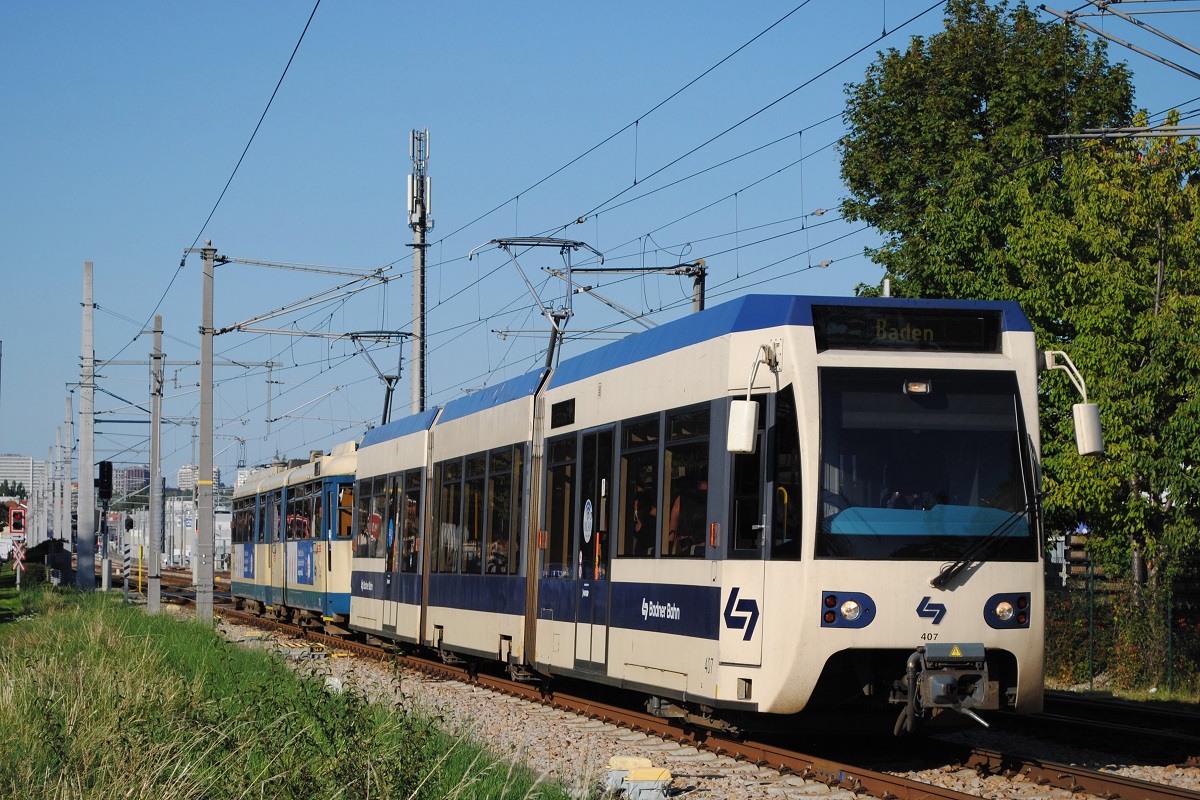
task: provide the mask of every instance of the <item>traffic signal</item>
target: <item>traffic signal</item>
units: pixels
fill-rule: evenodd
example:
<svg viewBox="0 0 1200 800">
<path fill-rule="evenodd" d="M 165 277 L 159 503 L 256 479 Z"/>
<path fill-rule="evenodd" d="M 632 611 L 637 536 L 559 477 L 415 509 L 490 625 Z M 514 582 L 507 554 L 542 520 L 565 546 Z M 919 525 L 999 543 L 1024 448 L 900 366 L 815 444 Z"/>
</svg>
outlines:
<svg viewBox="0 0 1200 800">
<path fill-rule="evenodd" d="M 25 508 L 14 507 L 10 509 L 10 532 L 13 534 L 25 534 Z"/>
<path fill-rule="evenodd" d="M 111 461 L 101 461 L 99 464 L 99 475 L 98 488 L 99 498 L 104 501 L 110 500 L 112 496 L 113 486 L 113 466 Z"/>
</svg>

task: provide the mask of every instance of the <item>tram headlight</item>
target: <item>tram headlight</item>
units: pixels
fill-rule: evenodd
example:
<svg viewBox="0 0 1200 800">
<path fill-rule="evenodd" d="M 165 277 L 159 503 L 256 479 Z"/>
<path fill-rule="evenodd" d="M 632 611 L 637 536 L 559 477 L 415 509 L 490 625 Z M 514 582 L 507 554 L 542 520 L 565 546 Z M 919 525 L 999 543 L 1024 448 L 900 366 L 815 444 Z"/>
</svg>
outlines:
<svg viewBox="0 0 1200 800">
<path fill-rule="evenodd" d="M 862 606 L 855 600 L 851 599 L 843 602 L 840 608 L 841 616 L 848 621 L 852 622 L 858 620 L 862 613 Z"/>
<path fill-rule="evenodd" d="M 985 620 L 990 627 L 1001 630 L 1025 629 L 1030 626 L 1032 600 L 1028 593 L 1009 592 L 992 595 L 983 605 L 983 615 Z"/>
<path fill-rule="evenodd" d="M 822 607 L 821 618 L 823 627 L 858 629 L 869 625 L 874 618 L 875 604 L 869 596 L 860 592 L 836 592 L 824 591 L 822 595 Z"/>
<path fill-rule="evenodd" d="M 1015 611 L 1011 603 L 1006 600 L 999 602 L 995 608 L 995 613 L 998 618 L 1003 621 L 1009 621 L 1013 616 Z"/>
</svg>

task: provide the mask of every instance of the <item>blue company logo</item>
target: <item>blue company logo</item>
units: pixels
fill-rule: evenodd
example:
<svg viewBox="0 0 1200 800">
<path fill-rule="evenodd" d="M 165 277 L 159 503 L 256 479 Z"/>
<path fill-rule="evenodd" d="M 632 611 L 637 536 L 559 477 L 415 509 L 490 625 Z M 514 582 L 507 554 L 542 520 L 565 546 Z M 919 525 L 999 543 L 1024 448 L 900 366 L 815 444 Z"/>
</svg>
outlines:
<svg viewBox="0 0 1200 800">
<path fill-rule="evenodd" d="M 752 637 L 759 615 L 759 609 L 756 601 L 752 599 L 737 600 L 740 587 L 733 587 L 724 611 L 724 618 L 726 626 L 733 629 L 745 629 L 743 641 L 749 641 Z M 750 616 L 741 616 L 746 613 Z"/>
<path fill-rule="evenodd" d="M 927 595 L 921 601 L 916 610 L 917 615 L 922 618 L 932 618 L 932 624 L 936 625 L 940 623 L 946 612 L 946 606 L 943 604 L 930 602 L 931 598 Z"/>
</svg>

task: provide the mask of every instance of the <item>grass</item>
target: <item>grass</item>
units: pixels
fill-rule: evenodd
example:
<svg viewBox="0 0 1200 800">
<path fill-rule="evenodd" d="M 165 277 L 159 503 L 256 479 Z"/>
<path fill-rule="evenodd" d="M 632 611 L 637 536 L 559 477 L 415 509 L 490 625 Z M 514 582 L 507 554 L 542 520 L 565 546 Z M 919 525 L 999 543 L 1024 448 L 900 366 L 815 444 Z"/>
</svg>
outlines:
<svg viewBox="0 0 1200 800">
<path fill-rule="evenodd" d="M 465 798 L 568 798 L 569 791 L 492 755 L 477 743 L 446 735 L 432 720 L 400 707 L 376 705 L 355 690 L 327 691 L 321 681 L 295 675 L 278 656 L 225 643 L 210 627 L 161 615 L 151 618 L 114 595 L 31 588 L 14 599 L 10 579 L 0 579 L 0 608 L 13 609 L 16 619 L 0 626 L 0 796 L 32 798 L 152 798 L 170 800 L 189 798 Z"/>
</svg>

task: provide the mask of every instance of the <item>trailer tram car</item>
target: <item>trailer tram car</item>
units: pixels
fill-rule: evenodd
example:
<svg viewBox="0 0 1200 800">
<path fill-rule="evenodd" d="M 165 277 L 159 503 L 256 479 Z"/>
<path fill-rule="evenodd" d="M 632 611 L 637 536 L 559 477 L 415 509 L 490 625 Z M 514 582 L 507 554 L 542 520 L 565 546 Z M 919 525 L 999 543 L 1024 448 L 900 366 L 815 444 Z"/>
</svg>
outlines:
<svg viewBox="0 0 1200 800">
<path fill-rule="evenodd" d="M 308 462 L 296 461 L 258 472 L 234 493 L 232 533 L 231 594 L 238 608 L 330 632 L 346 634 L 350 612 L 353 500 L 357 442 L 347 442 L 334 447 L 330 454 L 314 451 Z"/>
<path fill-rule="evenodd" d="M 770 727 L 803 710 L 889 706 L 899 710 L 898 733 L 946 709 L 1040 711 L 1043 691 L 1043 550 L 1037 503 L 1039 464 L 1036 382 L 1043 361 L 1028 320 L 1014 303 L 746 296 L 368 432 L 359 451 L 351 628 L 373 636 L 436 648 L 448 661 L 494 661 L 521 678 L 570 676 L 642 691 L 652 712 L 718 728 Z"/>
</svg>

